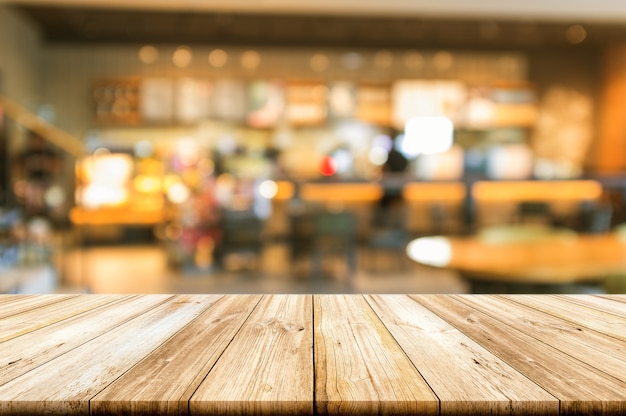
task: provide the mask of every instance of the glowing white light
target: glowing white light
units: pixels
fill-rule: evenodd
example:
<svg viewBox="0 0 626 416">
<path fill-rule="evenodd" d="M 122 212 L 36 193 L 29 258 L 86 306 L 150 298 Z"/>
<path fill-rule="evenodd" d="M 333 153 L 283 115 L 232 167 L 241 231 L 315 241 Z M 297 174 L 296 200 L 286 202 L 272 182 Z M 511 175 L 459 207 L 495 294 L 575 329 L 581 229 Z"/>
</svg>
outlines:
<svg viewBox="0 0 626 416">
<path fill-rule="evenodd" d="M 199 156 L 199 151 L 197 143 L 191 138 L 181 138 L 177 144 L 176 149 L 177 154 L 181 162 L 186 166 L 191 166 L 195 164 L 198 160 Z"/>
<path fill-rule="evenodd" d="M 459 180 L 463 176 L 464 166 L 464 152 L 462 148 L 458 146 L 453 146 L 448 152 L 426 155 L 421 155 L 417 160 L 416 173 L 419 178 L 425 180 Z"/>
<path fill-rule="evenodd" d="M 411 156 L 415 156 L 418 154 L 432 154 L 445 152 L 452 148 L 454 127 L 452 122 L 449 118 L 440 116 L 432 117 L 413 117 L 406 121 L 404 138 L 402 141 L 402 146 L 401 151 Z"/>
<path fill-rule="evenodd" d="M 191 193 L 188 187 L 182 183 L 179 182 L 174 184 L 168 189 L 167 193 L 167 197 L 169 201 L 175 204 L 181 204 L 187 201 Z"/>
<path fill-rule="evenodd" d="M 106 205 L 120 205 L 124 203 L 128 200 L 128 193 L 125 189 L 113 187 L 101 184 L 94 184 L 86 186 L 82 191 L 81 201 L 84 206 L 88 208 L 97 208 Z"/>
<path fill-rule="evenodd" d="M 61 187 L 57 185 L 54 185 L 47 190 L 44 195 L 44 199 L 47 205 L 54 208 L 62 205 L 65 201 L 65 193 Z"/>
<path fill-rule="evenodd" d="M 380 146 L 375 146 L 370 149 L 368 156 L 370 161 L 373 165 L 380 166 L 386 162 L 388 158 L 388 151 L 384 147 Z"/>
<path fill-rule="evenodd" d="M 259 186 L 259 193 L 263 198 L 270 199 L 274 198 L 277 194 L 278 192 L 278 186 L 275 181 L 269 180 L 264 180 Z"/>
<path fill-rule="evenodd" d="M 350 151 L 344 149 L 340 149 L 335 151 L 332 158 L 336 164 L 336 169 L 337 173 L 343 174 L 348 173 L 352 170 L 354 158 Z"/>
<path fill-rule="evenodd" d="M 374 137 L 372 144 L 374 146 L 379 146 L 383 148 L 388 152 L 393 148 L 393 141 L 390 136 L 389 136 L 385 134 L 379 134 Z"/>
<path fill-rule="evenodd" d="M 410 138 L 403 134 L 397 137 L 396 142 L 396 148 L 405 158 L 410 159 L 415 159 L 420 153 L 420 148 L 419 143 L 415 140 L 410 140 Z"/>
<path fill-rule="evenodd" d="M 518 180 L 527 179 L 531 177 L 533 173 L 533 168 L 534 156 L 531 149 L 526 144 L 509 144 L 491 147 L 488 152 L 487 157 L 487 176 L 492 179 L 507 180 Z"/>
<path fill-rule="evenodd" d="M 406 250 L 409 257 L 413 260 L 420 263 L 439 267 L 446 266 L 450 262 L 452 255 L 451 247 L 449 241 L 443 237 L 424 237 L 413 240 L 409 243 Z"/>
</svg>

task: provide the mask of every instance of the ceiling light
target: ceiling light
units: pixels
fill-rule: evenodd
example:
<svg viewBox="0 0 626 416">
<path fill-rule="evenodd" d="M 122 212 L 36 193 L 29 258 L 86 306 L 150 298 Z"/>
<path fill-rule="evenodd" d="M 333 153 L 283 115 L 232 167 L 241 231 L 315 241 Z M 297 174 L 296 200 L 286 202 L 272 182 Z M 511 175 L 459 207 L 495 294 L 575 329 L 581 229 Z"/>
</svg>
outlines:
<svg viewBox="0 0 626 416">
<path fill-rule="evenodd" d="M 447 70 L 451 68 L 455 59 L 451 53 L 443 51 L 436 53 L 433 57 L 433 63 L 435 67 L 439 70 Z"/>
<path fill-rule="evenodd" d="M 172 58 L 174 65 L 180 68 L 184 68 L 188 66 L 191 62 L 192 58 L 192 53 L 190 48 L 186 46 L 179 46 L 175 51 Z"/>
<path fill-rule="evenodd" d="M 374 63 L 377 68 L 382 69 L 386 69 L 390 68 L 393 64 L 393 55 L 390 51 L 386 50 L 381 50 L 375 53 L 374 59 Z"/>
<path fill-rule="evenodd" d="M 220 68 L 222 67 L 227 63 L 228 59 L 228 55 L 224 50 L 220 49 L 215 49 L 209 53 L 208 58 L 210 65 L 216 68 Z"/>
<path fill-rule="evenodd" d="M 405 54 L 404 59 L 404 63 L 406 67 L 412 70 L 418 70 L 422 68 L 424 64 L 424 58 L 422 54 L 418 52 L 414 51 L 410 51 Z"/>
<path fill-rule="evenodd" d="M 324 54 L 319 53 L 312 56 L 309 63 L 312 70 L 316 72 L 323 72 L 328 69 L 329 63 L 329 58 Z"/>
<path fill-rule="evenodd" d="M 244 68 L 249 70 L 253 70 L 257 68 L 260 64 L 260 59 L 261 61 L 260 55 L 257 51 L 249 50 L 244 52 L 241 58 L 241 63 Z"/>
<path fill-rule="evenodd" d="M 586 39 L 587 35 L 586 29 L 580 25 L 571 25 L 566 31 L 565 35 L 568 42 L 572 44 L 580 44 Z"/>
<path fill-rule="evenodd" d="M 159 53 L 156 47 L 150 45 L 146 45 L 141 47 L 139 51 L 138 56 L 141 62 L 145 64 L 149 64 L 153 63 L 158 59 Z"/>
</svg>

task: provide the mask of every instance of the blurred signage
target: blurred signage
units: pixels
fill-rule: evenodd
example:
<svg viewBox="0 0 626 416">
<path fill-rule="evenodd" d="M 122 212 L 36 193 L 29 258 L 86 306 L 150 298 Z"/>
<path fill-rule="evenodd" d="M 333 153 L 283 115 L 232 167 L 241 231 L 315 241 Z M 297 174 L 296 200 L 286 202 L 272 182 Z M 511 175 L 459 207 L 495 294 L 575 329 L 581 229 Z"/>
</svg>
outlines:
<svg viewBox="0 0 626 416">
<path fill-rule="evenodd" d="M 392 121 L 395 127 L 403 128 L 407 121 L 414 117 L 436 117 L 441 116 L 449 118 L 456 125 L 462 114 L 462 110 L 466 101 L 467 93 L 466 87 L 463 83 L 454 81 L 399 80 L 392 85 L 392 96 L 393 104 Z"/>
<path fill-rule="evenodd" d="M 319 83 L 293 83 L 287 85 L 286 92 L 286 106 L 287 104 L 286 116 L 287 122 L 292 125 L 318 125 L 326 122 L 328 113 L 327 108 L 328 88 L 325 84 Z"/>
<path fill-rule="evenodd" d="M 390 87 L 387 85 L 360 85 L 357 91 L 357 103 L 356 116 L 359 120 L 370 123 L 386 126 L 390 125 L 391 107 L 391 100 Z"/>
<path fill-rule="evenodd" d="M 211 97 L 212 115 L 217 119 L 235 122 L 241 122 L 245 119 L 247 104 L 246 90 L 244 82 L 236 79 L 221 79 L 215 81 L 214 86 L 213 93 Z"/>
<path fill-rule="evenodd" d="M 248 109 L 246 119 L 247 124 L 252 127 L 259 128 L 263 128 L 276 126 L 283 116 L 285 111 L 285 91 L 283 86 L 280 82 L 262 81 L 253 81 L 248 86 Z"/>
<path fill-rule="evenodd" d="M 212 88 L 209 81 L 190 78 L 181 78 L 176 81 L 175 88 L 175 116 L 176 120 L 184 124 L 188 124 L 197 122 L 208 119 L 211 115 L 211 106 L 210 108 Z"/>
<path fill-rule="evenodd" d="M 148 78 L 143 80 L 141 92 L 141 114 L 143 119 L 148 122 L 171 122 L 174 117 L 174 84 L 172 80 L 167 78 Z"/>
<path fill-rule="evenodd" d="M 110 124 L 120 124 L 124 125 L 133 124 L 137 124 L 141 121 L 141 117 L 139 109 L 140 103 L 140 84 L 139 79 L 133 78 L 121 78 L 119 79 L 112 79 L 100 80 L 95 83 L 93 91 L 93 97 L 95 104 L 96 119 L 99 123 Z"/>
</svg>

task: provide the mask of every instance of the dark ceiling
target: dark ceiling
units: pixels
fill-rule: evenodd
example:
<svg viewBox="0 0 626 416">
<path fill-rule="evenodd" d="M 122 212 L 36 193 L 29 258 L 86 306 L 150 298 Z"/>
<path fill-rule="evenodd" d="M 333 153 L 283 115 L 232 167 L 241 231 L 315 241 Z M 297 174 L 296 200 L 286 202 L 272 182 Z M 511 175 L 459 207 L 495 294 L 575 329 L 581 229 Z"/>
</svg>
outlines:
<svg viewBox="0 0 626 416">
<path fill-rule="evenodd" d="M 45 40 L 49 42 L 96 43 L 157 43 L 258 46 L 301 46 L 365 48 L 418 48 L 541 49 L 558 47 L 579 48 L 598 48 L 610 43 L 626 41 L 626 25 L 589 23 L 583 25 L 586 36 L 582 43 L 573 45 L 566 32 L 574 23 L 556 22 L 460 20 L 407 17 L 354 17 L 267 15 L 226 13 L 168 12 L 39 6 L 21 5 L 15 7 L 34 21 L 41 29 Z"/>
</svg>

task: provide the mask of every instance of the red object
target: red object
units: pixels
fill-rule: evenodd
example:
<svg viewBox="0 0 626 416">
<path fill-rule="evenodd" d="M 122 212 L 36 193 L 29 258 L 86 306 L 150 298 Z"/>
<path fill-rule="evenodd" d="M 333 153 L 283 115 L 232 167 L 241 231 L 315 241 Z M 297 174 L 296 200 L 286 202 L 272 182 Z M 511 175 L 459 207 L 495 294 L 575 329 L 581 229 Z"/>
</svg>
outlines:
<svg viewBox="0 0 626 416">
<path fill-rule="evenodd" d="M 331 176 L 335 174 L 337 169 L 335 160 L 333 158 L 329 156 L 325 156 L 322 160 L 319 170 L 322 175 L 327 176 Z"/>
</svg>

